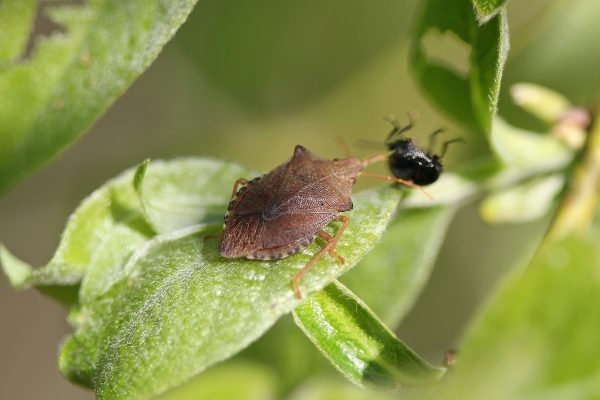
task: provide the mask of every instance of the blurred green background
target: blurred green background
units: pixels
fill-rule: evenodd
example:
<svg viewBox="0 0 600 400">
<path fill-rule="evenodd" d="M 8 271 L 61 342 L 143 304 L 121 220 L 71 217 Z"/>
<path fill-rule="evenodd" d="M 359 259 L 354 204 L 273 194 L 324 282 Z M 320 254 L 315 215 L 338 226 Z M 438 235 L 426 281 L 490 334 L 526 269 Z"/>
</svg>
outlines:
<svg viewBox="0 0 600 400">
<path fill-rule="evenodd" d="M 381 142 L 390 127 L 381 117 L 392 112 L 403 118 L 405 111 L 417 110 L 421 116 L 412 135 L 425 144 L 428 133 L 441 126 L 448 127 L 449 135 L 465 137 L 467 145 L 453 147 L 445 161 L 449 168 L 487 154 L 484 139 L 453 125 L 429 106 L 414 84 L 407 67 L 409 36 L 419 1 L 376 0 L 369 2 L 332 0 L 325 4 L 319 1 L 285 2 L 258 0 L 253 2 L 201 0 L 190 18 L 152 66 L 79 142 L 0 200 L 0 241 L 19 257 L 34 265 L 44 264 L 53 253 L 66 220 L 80 200 L 111 177 L 147 158 L 171 158 L 186 155 L 212 156 L 232 160 L 264 172 L 288 158 L 298 142 L 327 158 L 341 155 L 334 138 L 341 137 L 350 145 L 362 138 Z M 400 337 L 436 364 L 445 351 L 455 346 L 470 317 L 504 271 L 531 252 L 545 227 L 544 221 L 523 225 L 486 227 L 479 219 L 475 205 L 460 211 L 453 223 L 431 279 L 422 296 L 399 330 Z M 591 0 L 509 2 L 511 45 L 500 102 L 500 114 L 513 123 L 534 127 L 534 123 L 515 108 L 507 95 L 510 84 L 522 81 L 536 82 L 561 91 L 578 104 L 593 102 L 600 86 L 598 38 L 600 34 L 600 4 Z M 60 376 L 56 366 L 57 346 L 68 329 L 62 307 L 32 290 L 15 294 L 4 278 L 0 283 L 0 399 L 60 398 L 67 399 L 93 398 L 93 393 L 77 388 Z M 352 146 L 353 153 L 362 157 L 373 151 Z M 451 63 L 457 56 L 450 45 L 446 55 Z M 362 181 L 357 190 L 378 183 Z"/>
</svg>

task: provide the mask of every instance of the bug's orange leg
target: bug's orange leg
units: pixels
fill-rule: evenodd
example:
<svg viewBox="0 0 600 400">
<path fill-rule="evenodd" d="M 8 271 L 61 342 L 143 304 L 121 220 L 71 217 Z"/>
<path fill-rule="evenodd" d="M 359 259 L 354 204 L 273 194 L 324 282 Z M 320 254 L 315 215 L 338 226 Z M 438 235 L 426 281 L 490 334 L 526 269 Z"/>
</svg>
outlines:
<svg viewBox="0 0 600 400">
<path fill-rule="evenodd" d="M 239 187 L 244 185 L 248 184 L 249 181 L 243 178 L 240 178 L 236 180 L 234 184 L 231 197 L 233 198 L 238 191 Z"/>
<path fill-rule="evenodd" d="M 338 231 L 334 238 L 323 230 L 319 231 L 319 236 L 327 242 L 326 246 L 309 261 L 304 268 L 297 273 L 291 280 L 292 288 L 296 297 L 301 300 L 303 297 L 298 285 L 303 275 L 307 273 L 324 255 L 324 254 L 328 252 L 339 260 L 343 265 L 345 261 L 335 250 L 336 246 L 347 226 L 349 222 L 349 218 L 340 215 L 334 219 L 343 222 L 342 226 Z"/>
<path fill-rule="evenodd" d="M 423 187 L 412 182 L 408 181 L 398 178 L 382 175 L 374 174 L 366 172 L 362 172 L 358 175 L 367 176 L 376 179 L 384 180 L 394 182 L 400 183 L 407 186 L 420 190 L 424 194 L 431 200 L 434 200 L 430 193 L 426 191 Z"/>
</svg>

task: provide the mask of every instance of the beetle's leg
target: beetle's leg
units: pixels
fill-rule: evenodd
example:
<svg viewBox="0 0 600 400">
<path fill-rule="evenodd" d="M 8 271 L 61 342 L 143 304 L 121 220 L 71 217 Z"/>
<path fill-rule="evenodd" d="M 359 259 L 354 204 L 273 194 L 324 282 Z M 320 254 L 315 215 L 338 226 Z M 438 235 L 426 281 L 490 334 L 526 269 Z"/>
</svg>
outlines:
<svg viewBox="0 0 600 400">
<path fill-rule="evenodd" d="M 291 281 L 292 287 L 295 295 L 299 300 L 303 297 L 298 285 L 303 275 L 307 273 L 323 256 L 327 252 L 338 259 L 343 265 L 345 261 L 335 250 L 336 246 L 347 226 L 349 222 L 349 218 L 341 215 L 335 218 L 336 220 L 344 222 L 334 238 L 323 230 L 319 231 L 318 235 L 327 242 L 326 246 L 310 260 L 308 264 L 293 277 Z"/>
<path fill-rule="evenodd" d="M 248 180 L 244 179 L 245 178 L 240 178 L 236 180 L 233 187 L 231 198 L 233 198 L 238 191 L 239 187 L 248 184 Z"/>
</svg>

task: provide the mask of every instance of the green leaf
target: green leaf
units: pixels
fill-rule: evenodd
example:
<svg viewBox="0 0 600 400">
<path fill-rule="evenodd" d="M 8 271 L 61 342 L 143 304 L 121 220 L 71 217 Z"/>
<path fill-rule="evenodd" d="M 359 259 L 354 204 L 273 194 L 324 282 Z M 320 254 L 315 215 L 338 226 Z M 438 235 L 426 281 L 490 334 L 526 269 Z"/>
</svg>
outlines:
<svg viewBox="0 0 600 400">
<path fill-rule="evenodd" d="M 480 23 L 484 23 L 496 15 L 501 12 L 504 6 L 509 0 L 472 0 L 478 19 Z"/>
<path fill-rule="evenodd" d="M 437 207 L 401 210 L 387 229 L 380 243 L 354 268 L 340 280 L 355 293 L 390 327 L 396 327 L 415 301 L 426 283 L 432 270 L 435 260 L 455 211 L 455 206 Z"/>
<path fill-rule="evenodd" d="M 29 265 L 12 255 L 4 246 L 0 244 L 0 265 L 14 288 L 21 288 L 25 286 L 31 275 L 33 269 Z"/>
<path fill-rule="evenodd" d="M 59 285 L 66 286 L 79 284 L 84 278 L 84 288 L 88 285 L 85 281 L 91 278 L 85 274 L 91 269 L 100 269 L 90 274 L 96 274 L 103 279 L 115 279 L 113 275 L 102 269 L 105 262 L 117 267 L 125 261 L 135 246 L 153 235 L 151 228 L 143 220 L 137 196 L 132 186 L 133 170 L 131 169 L 112 179 L 85 199 L 70 217 L 62 236 L 58 248 L 50 262 L 45 267 L 33 271 L 28 284 L 37 286 L 42 285 Z M 84 292 L 93 291 L 101 291 L 99 284 L 94 283 L 94 289 L 84 289 Z M 108 281 L 105 286 L 111 286 Z"/>
<path fill-rule="evenodd" d="M 136 174 L 134 183 L 142 201 L 145 218 L 157 233 L 164 233 L 190 226 L 203 222 L 222 222 L 224 213 L 224 206 L 230 201 L 234 182 L 241 177 L 254 177 L 260 175 L 233 163 L 225 163 L 218 160 L 206 158 L 207 159 L 182 159 L 177 162 L 162 163 L 158 165 L 152 164 L 153 168 L 146 171 L 147 162 L 142 163 Z"/>
<path fill-rule="evenodd" d="M 184 384 L 165 393 L 156 399 L 161 400 L 197 400 L 201 399 L 228 400 L 262 400 L 275 398 L 275 380 L 270 370 L 259 364 L 246 362 L 228 362 L 214 368 Z"/>
<path fill-rule="evenodd" d="M 470 0 L 461 0 L 449 3 L 443 0 L 427 0 L 418 21 L 413 39 L 410 63 L 418 84 L 437 106 L 451 117 L 469 128 L 485 132 L 490 132 L 492 119 L 495 114 L 503 68 L 509 46 L 507 25 L 505 11 L 502 11 L 483 26 L 478 26 Z M 443 59 L 446 54 L 430 54 L 425 45 L 425 37 L 436 32 L 450 36 L 455 42 L 460 41 L 470 47 L 468 62 L 468 70 L 465 74 L 452 67 Z"/>
<path fill-rule="evenodd" d="M 287 393 L 309 377 L 321 374 L 330 371 L 331 367 L 314 346 L 298 328 L 295 324 L 291 315 L 285 315 L 258 340 L 233 359 L 250 360 L 269 367 L 277 377 L 277 393 L 279 397 Z"/>
<path fill-rule="evenodd" d="M 382 387 L 393 388 L 398 384 L 407 385 L 419 385 L 433 383 L 443 375 L 444 370 L 429 365 L 395 336 L 373 313 L 367 306 L 343 285 L 336 282 L 331 284 L 321 291 L 313 294 L 309 299 L 294 310 L 295 321 L 315 345 L 348 380 L 359 385 L 374 385 Z"/>
<path fill-rule="evenodd" d="M 81 135 L 130 85 L 150 64 L 184 21 L 196 2 L 192 0 L 169 1 L 165 0 L 100 0 L 76 4 L 52 4 L 43 8 L 51 20 L 62 27 L 66 33 L 55 33 L 48 37 L 36 38 L 32 55 L 0 69 L 0 188 L 0 194 L 39 166 L 50 159 Z M 5 57 L 20 53 L 24 44 L 25 30 L 32 22 L 25 23 L 25 16 L 33 17 L 32 5 L 16 5 L 17 1 L 12 0 L 2 5 L 0 21 L 8 23 L 8 42 L 2 46 Z"/>
<path fill-rule="evenodd" d="M 33 24 L 33 20 L 37 4 L 37 0 L 5 0 L 0 3 L 0 25 L 2 28 L 0 31 L 0 68 L 4 67 L 7 63 L 12 61 L 24 53 Z"/>
<path fill-rule="evenodd" d="M 534 179 L 512 187 L 506 190 L 494 193 L 485 198 L 480 207 L 480 214 L 483 220 L 488 223 L 521 223 L 536 220 L 546 215 L 554 204 L 557 197 L 564 185 L 564 176 L 560 174 L 556 174 L 550 176 Z"/>
<path fill-rule="evenodd" d="M 549 124 L 555 124 L 566 111 L 573 106 L 569 100 L 562 94 L 546 87 L 532 83 L 523 82 L 514 84 L 510 87 L 510 93 L 513 100 L 516 104 L 541 120 Z"/>
<path fill-rule="evenodd" d="M 292 395 L 287 398 L 290 400 L 389 400 L 398 399 L 398 394 L 394 392 L 384 392 L 363 387 L 359 387 L 335 380 L 320 378 L 314 379 L 299 387 Z"/>
<path fill-rule="evenodd" d="M 568 164 L 573 158 L 573 152 L 566 146 L 557 139 L 547 134 L 538 133 L 529 131 L 512 126 L 500 118 L 495 118 L 491 138 L 492 148 L 497 156 L 509 167 L 517 169 L 535 171 L 540 172 L 562 168 Z"/>
<path fill-rule="evenodd" d="M 596 352 L 592 350 L 600 347 L 600 314 L 596 311 L 600 300 L 600 234 L 596 228 L 587 236 L 570 236 L 558 242 L 547 243 L 526 270 L 518 269 L 508 279 L 481 313 L 471 328 L 462 346 L 455 372 L 449 381 L 440 390 L 444 398 L 473 398 L 500 399 L 517 398 L 546 399 L 551 398 L 572 399 L 597 398 L 600 391 L 600 365 Z"/>
</svg>

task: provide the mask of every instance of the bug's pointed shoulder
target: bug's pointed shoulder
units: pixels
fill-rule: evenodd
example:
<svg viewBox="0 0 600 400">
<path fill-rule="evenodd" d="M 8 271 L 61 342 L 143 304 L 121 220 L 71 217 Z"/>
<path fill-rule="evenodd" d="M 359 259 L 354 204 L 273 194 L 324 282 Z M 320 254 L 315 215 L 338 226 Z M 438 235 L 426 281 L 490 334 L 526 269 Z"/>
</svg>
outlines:
<svg viewBox="0 0 600 400">
<path fill-rule="evenodd" d="M 294 153 L 292 159 L 298 160 L 301 159 L 308 159 L 315 160 L 320 158 L 316 156 L 312 153 L 312 152 L 305 147 L 301 145 L 296 145 L 294 151 Z"/>
<path fill-rule="evenodd" d="M 295 157 L 299 157 L 305 155 L 307 152 L 310 153 L 307 148 L 299 144 L 295 146 L 295 147 L 293 155 Z"/>
</svg>

